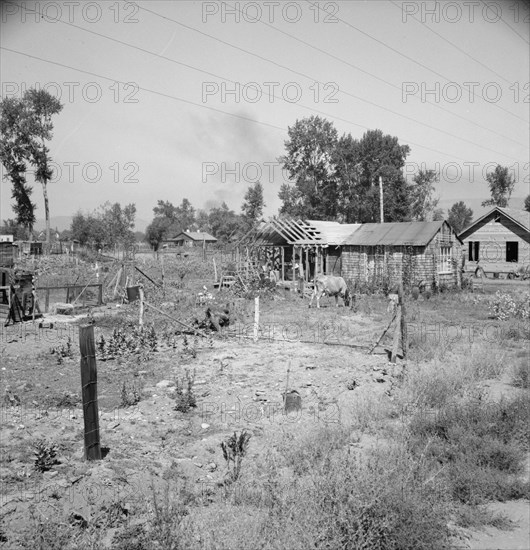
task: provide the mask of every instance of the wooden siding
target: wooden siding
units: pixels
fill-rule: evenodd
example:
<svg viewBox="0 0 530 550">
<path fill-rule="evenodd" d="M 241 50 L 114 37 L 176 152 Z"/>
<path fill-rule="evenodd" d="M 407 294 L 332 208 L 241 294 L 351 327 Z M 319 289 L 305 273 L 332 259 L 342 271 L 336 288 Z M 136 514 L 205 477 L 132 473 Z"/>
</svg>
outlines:
<svg viewBox="0 0 530 550">
<path fill-rule="evenodd" d="M 453 286 L 457 283 L 457 267 L 461 261 L 462 248 L 454 233 L 445 223 L 439 232 L 427 246 L 381 246 L 377 247 L 355 246 L 343 246 L 342 255 L 342 276 L 348 280 L 377 285 L 381 285 L 386 281 L 391 287 L 403 282 L 408 282 L 412 286 L 422 283 L 428 288 L 442 284 Z M 448 262 L 449 269 L 442 271 L 441 250 L 443 246 L 451 249 L 452 261 Z"/>
<path fill-rule="evenodd" d="M 487 272 L 494 272 L 507 273 L 530 265 L 530 235 L 519 226 L 507 220 L 503 219 L 502 223 L 491 221 L 483 225 L 464 239 L 463 248 L 466 270 L 474 270 L 479 265 Z M 518 262 L 506 262 L 506 246 L 506 242 L 518 242 Z M 469 242 L 479 242 L 479 261 L 469 260 Z"/>
</svg>

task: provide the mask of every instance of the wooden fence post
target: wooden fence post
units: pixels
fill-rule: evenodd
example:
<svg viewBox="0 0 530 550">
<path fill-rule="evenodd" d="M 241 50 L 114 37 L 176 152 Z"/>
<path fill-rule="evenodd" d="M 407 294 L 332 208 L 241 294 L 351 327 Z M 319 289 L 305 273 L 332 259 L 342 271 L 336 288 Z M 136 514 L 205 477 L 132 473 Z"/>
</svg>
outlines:
<svg viewBox="0 0 530 550">
<path fill-rule="evenodd" d="M 253 331 L 254 342 L 258 342 L 259 330 L 259 296 L 255 297 L 255 305 L 254 326 L 254 333 Z"/>
<path fill-rule="evenodd" d="M 143 285 L 139 283 L 139 296 L 140 300 L 139 315 L 139 326 L 141 327 L 143 326 L 144 306 L 144 296 Z"/>
<path fill-rule="evenodd" d="M 406 308 L 403 290 L 403 286 L 401 283 L 398 290 L 398 302 L 401 308 L 401 324 L 400 328 L 401 332 L 401 338 L 403 354 L 403 358 L 406 359 L 407 358 L 408 348 L 409 343 L 408 340 L 408 331 L 406 317 Z"/>
<path fill-rule="evenodd" d="M 45 312 L 48 313 L 49 309 L 49 308 L 50 291 L 48 287 L 46 290 L 45 299 Z"/>
<path fill-rule="evenodd" d="M 101 283 L 99 283 L 98 294 L 98 305 L 102 305 L 103 301 L 103 284 Z"/>
<path fill-rule="evenodd" d="M 97 394 L 97 369 L 95 353 L 94 330 L 94 325 L 81 325 L 79 328 L 79 340 L 81 356 L 81 360 L 80 364 L 81 370 L 82 399 L 83 405 L 85 460 L 101 460 L 101 452 L 99 428 L 99 418 Z"/>
<path fill-rule="evenodd" d="M 398 305 L 397 308 L 396 325 L 393 337 L 393 343 L 391 353 L 391 363 L 395 363 L 398 351 L 400 338 L 401 334 L 401 322 L 402 316 L 401 305 Z"/>
</svg>

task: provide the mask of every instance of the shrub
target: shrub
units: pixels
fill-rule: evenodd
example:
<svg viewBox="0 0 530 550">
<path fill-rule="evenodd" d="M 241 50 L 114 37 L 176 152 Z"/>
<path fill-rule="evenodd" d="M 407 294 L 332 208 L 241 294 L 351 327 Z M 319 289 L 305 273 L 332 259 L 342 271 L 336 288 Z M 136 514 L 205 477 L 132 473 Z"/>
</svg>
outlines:
<svg viewBox="0 0 530 550">
<path fill-rule="evenodd" d="M 125 408 L 138 404 L 141 400 L 141 391 L 134 383 L 129 386 L 124 380 L 122 385 L 121 392 L 121 400 L 120 407 Z"/>
<path fill-rule="evenodd" d="M 176 402 L 175 409 L 180 412 L 187 413 L 191 408 L 195 408 L 197 406 L 196 399 L 193 389 L 195 378 L 195 369 L 191 375 L 187 368 L 184 377 L 177 377 L 175 380 L 175 398 Z"/>
<path fill-rule="evenodd" d="M 530 388 L 530 365 L 527 358 L 515 366 L 513 371 L 512 382 L 514 386 L 523 388 L 527 389 Z"/>
<path fill-rule="evenodd" d="M 48 471 L 55 465 L 59 463 L 56 458 L 57 452 L 57 446 L 54 444 L 49 444 L 43 440 L 38 440 L 34 446 L 34 453 L 35 457 L 34 466 L 36 470 L 42 472 Z"/>
<path fill-rule="evenodd" d="M 517 475 L 522 471 L 522 461 L 530 443 L 530 401 L 524 395 L 509 402 L 489 403 L 481 399 L 446 404 L 437 411 L 427 414 L 425 410 L 417 413 L 412 420 L 410 426 L 411 438 L 409 442 L 413 454 L 417 454 L 419 449 L 428 449 L 425 453 L 426 458 L 437 462 L 445 469 L 444 476 L 450 486 L 452 497 L 465 504 L 477 504 L 493 500 L 505 500 L 509 498 L 520 498 L 528 496 L 529 484 L 521 481 Z"/>
<path fill-rule="evenodd" d="M 235 432 L 230 438 L 225 441 L 221 442 L 221 447 L 223 452 L 223 456 L 227 464 L 228 474 L 228 480 L 231 482 L 237 481 L 239 477 L 243 459 L 246 454 L 251 436 L 252 435 L 244 430 L 239 435 Z"/>
<path fill-rule="evenodd" d="M 524 320 L 530 319 L 530 293 L 526 292 L 520 299 L 515 298 L 512 294 L 497 291 L 495 295 L 489 302 L 489 310 L 491 315 L 496 319 L 503 321 L 513 318 L 520 318 Z"/>
</svg>

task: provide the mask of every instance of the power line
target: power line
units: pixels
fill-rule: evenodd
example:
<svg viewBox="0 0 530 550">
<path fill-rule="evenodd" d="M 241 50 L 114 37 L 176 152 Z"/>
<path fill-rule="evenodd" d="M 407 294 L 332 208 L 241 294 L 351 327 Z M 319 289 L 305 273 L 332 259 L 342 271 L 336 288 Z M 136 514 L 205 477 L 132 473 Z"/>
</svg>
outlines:
<svg viewBox="0 0 530 550">
<path fill-rule="evenodd" d="M 139 86 L 138 89 L 163 97 L 206 109 L 229 116 L 273 128 L 285 132 L 286 128 L 277 126 L 269 123 L 260 121 L 252 118 L 224 111 L 216 108 L 201 104 L 162 92 Z M 47 63 L 79 72 L 115 83 L 124 84 L 130 84 L 130 82 L 122 81 L 118 79 L 112 78 L 55 61 L 50 60 L 2 46 L 0 46 L 3 50 Z"/>
<path fill-rule="evenodd" d="M 138 89 L 170 99 L 189 104 L 194 106 L 203 108 L 240 119 L 270 127 L 285 132 L 287 129 L 240 115 L 235 114 L 194 102 L 168 94 L 147 88 L 138 85 Z M 127 82 L 113 78 L 58 62 L 50 60 L 1 46 L 1 49 L 30 58 L 86 74 L 116 83 L 123 84 L 131 84 Z M 467 162 L 464 158 L 446 153 L 408 140 L 406 140 L 408 144 L 451 158 L 453 158 Z M 338 120 L 357 126 L 366 130 L 370 130 L 370 128 L 339 117 L 332 117 Z"/>
<path fill-rule="evenodd" d="M 412 14 L 408 14 L 414 19 L 423 26 L 442 40 L 450 45 L 469 58 L 494 74 L 504 81 L 509 84 L 513 84 L 513 82 L 507 79 L 503 76 L 490 67 L 486 65 L 452 42 L 430 27 L 423 21 Z M 402 7 L 401 7 L 393 0 L 389 0 L 396 8 L 402 11 Z"/>
<path fill-rule="evenodd" d="M 140 47 L 74 24 L 58 19 L 56 21 L 66 25 L 125 46 L 173 63 L 201 73 L 237 84 L 237 82 L 227 78 L 198 68 L 192 65 L 187 64 Z M 348 92 L 343 91 L 344 94 L 367 103 L 396 115 L 434 130 L 469 143 L 475 146 L 502 156 L 513 159 L 514 158 L 484 146 L 477 144 L 470 140 L 465 139 L 417 120 L 411 117 L 406 116 L 373 102 L 366 100 Z M 328 117 L 368 130 L 369 128 L 365 126 L 343 118 L 301 104 L 297 104 L 302 108 L 322 115 Z M 412 145 L 451 157 L 452 156 L 432 148 L 409 141 Z M 317 80 L 312 77 L 289 68 L 279 65 L 279 66 L 310 80 Z M 24 7 L 28 11 L 42 15 L 38 10 L 30 10 Z M 272 94 L 272 96 L 284 101 L 284 98 Z M 161 15 L 149 10 L 145 10 L 156 15 Z M 266 58 L 262 59 L 274 63 Z M 164 19 L 171 19 L 163 16 Z"/>
<path fill-rule="evenodd" d="M 502 20 L 502 16 L 499 16 L 499 20 L 503 23 L 515 34 L 520 38 L 527 44 L 529 44 L 529 42 L 520 34 L 510 25 L 503 19 Z M 482 2 L 487 9 L 487 10 L 491 10 L 491 7 L 482 0 Z"/>
<path fill-rule="evenodd" d="M 274 65 L 285 70 L 312 80 L 318 80 L 297 71 L 258 54 L 250 51 L 204 32 L 183 23 L 177 20 L 141 6 L 139 8 L 152 14 L 160 18 L 171 22 L 237 50 Z M 364 73 L 398 90 L 402 93 L 402 88 L 355 65 L 324 50 L 306 42 L 299 38 L 260 20 L 259 22 L 268 27 L 324 54 Z M 520 142 L 458 114 L 451 111 L 439 105 L 426 101 L 429 105 L 452 115 L 473 125 L 519 145 Z M 415 94 L 411 96 L 416 100 L 421 101 Z M 425 125 L 426 124 L 410 118 L 415 122 Z M 429 125 L 427 126 L 440 132 L 440 130 Z M 367 101 L 355 96 L 351 96 L 362 101 Z M 452 133 L 450 137 L 455 137 Z M 342 93 L 348 94 L 342 90 Z"/>
<path fill-rule="evenodd" d="M 479 144 L 467 139 L 418 120 L 412 117 L 405 115 L 366 99 L 351 93 L 344 90 L 339 90 L 340 93 L 378 108 L 391 113 L 395 115 L 436 131 L 468 143 L 498 155 L 506 156 L 508 158 L 514 158 Z M 283 69 L 308 79 L 308 80 L 318 82 L 318 79 L 306 74 L 276 62 L 267 58 L 244 49 L 217 38 L 184 24 L 179 21 L 158 13 L 146 8 L 141 7 L 141 9 L 161 18 L 175 23 L 183 27 L 220 42 L 248 54 L 275 65 Z M 309 109 L 329 117 L 335 118 L 364 128 L 366 127 L 312 108 Z M 505 139 L 512 141 L 518 145 L 521 143 L 478 124 L 479 127 L 496 134 Z M 233 82 L 232 80 L 219 76 L 219 78 Z M 265 22 L 264 24 L 276 30 L 275 28 Z M 401 90 L 397 86 L 391 85 Z M 324 51 L 316 48 L 324 53 Z M 289 35 L 293 38 L 298 39 Z"/>
<path fill-rule="evenodd" d="M 368 33 L 362 30 L 334 14 L 332 14 L 321 7 L 317 4 L 313 4 L 310 0 L 305 0 L 311 5 L 322 11 L 328 15 L 331 15 L 344 24 L 365 36 L 406 59 L 449 82 L 452 82 L 449 78 L 409 56 L 403 53 Z M 508 110 L 494 103 L 493 106 L 505 112 L 519 121 L 524 122 L 520 117 Z M 474 92 L 470 90 L 471 94 L 476 97 L 479 98 Z"/>
</svg>

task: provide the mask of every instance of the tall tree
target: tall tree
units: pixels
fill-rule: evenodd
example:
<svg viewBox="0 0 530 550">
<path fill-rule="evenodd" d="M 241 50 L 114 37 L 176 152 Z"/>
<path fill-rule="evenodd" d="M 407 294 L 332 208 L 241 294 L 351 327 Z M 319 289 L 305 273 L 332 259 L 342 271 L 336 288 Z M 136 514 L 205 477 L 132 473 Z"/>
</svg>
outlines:
<svg viewBox="0 0 530 550">
<path fill-rule="evenodd" d="M 51 120 L 52 116 L 59 113 L 62 109 L 62 105 L 59 100 L 44 90 L 31 89 L 24 93 L 23 100 L 29 122 L 28 126 L 30 143 L 30 161 L 35 169 L 35 180 L 42 185 L 43 191 L 46 226 L 46 246 L 48 251 L 50 244 L 50 219 L 47 186 L 53 175 L 53 171 L 50 166 L 51 159 L 49 149 L 46 144 L 52 137 L 53 125 Z"/>
<path fill-rule="evenodd" d="M 289 139 L 285 142 L 286 154 L 278 159 L 288 172 L 290 179 L 294 181 L 294 190 L 285 183 L 282 187 L 279 195 L 283 202 L 281 212 L 297 217 L 302 211 L 307 219 L 335 219 L 337 212 L 337 190 L 332 161 L 333 152 L 338 139 L 337 132 L 332 123 L 317 116 L 312 116 L 301 120 L 297 120 L 294 126 L 288 128 Z"/>
<path fill-rule="evenodd" d="M 486 178 L 488 182 L 491 195 L 491 199 L 486 200 L 482 202 L 482 206 L 492 206 L 507 207 L 507 206 L 515 185 L 515 180 L 513 176 L 509 174 L 509 168 L 497 165 L 494 171 L 487 174 Z"/>
<path fill-rule="evenodd" d="M 133 230 L 136 211 L 136 207 L 133 203 L 123 207 L 118 203 L 112 204 L 108 202 L 98 207 L 100 208 L 92 213 L 85 214 L 79 211 L 74 216 L 72 220 L 71 229 L 72 237 L 80 241 L 81 244 L 87 244 L 96 248 L 101 248 L 113 246 L 117 244 L 124 246 L 133 243 L 135 238 Z"/>
<path fill-rule="evenodd" d="M 263 210 L 265 206 L 263 194 L 263 187 L 260 182 L 256 182 L 254 185 L 249 187 L 244 197 L 244 202 L 241 209 L 242 211 L 242 217 L 249 229 L 257 225 L 261 221 Z"/>
<path fill-rule="evenodd" d="M 530 194 L 525 198 L 524 205 L 524 209 L 528 212 L 530 212 Z"/>
<path fill-rule="evenodd" d="M 221 206 L 219 207 L 212 208 L 209 213 L 209 222 L 213 235 L 222 242 L 227 242 L 236 235 L 243 231 L 243 223 L 240 217 L 223 202 Z"/>
<path fill-rule="evenodd" d="M 26 175 L 27 168 L 26 164 L 30 154 L 29 133 L 27 129 L 28 123 L 25 113 L 24 103 L 18 98 L 6 98 L 0 102 L 0 160 L 6 170 L 5 178 L 12 182 L 12 198 L 16 201 L 12 206 L 16 216 L 16 223 L 23 225 L 26 229 L 30 239 L 35 221 L 35 213 L 36 205 L 31 201 L 32 187 L 27 184 Z"/>
<path fill-rule="evenodd" d="M 411 218 L 415 221 L 433 221 L 435 211 L 439 202 L 439 197 L 434 197 L 435 185 L 439 180 L 438 174 L 432 170 L 421 170 L 413 177 L 413 184 L 409 187 L 410 198 Z"/>
<path fill-rule="evenodd" d="M 458 235 L 464 228 L 466 228 L 470 224 L 473 218 L 473 210 L 467 207 L 463 201 L 455 202 L 448 211 L 448 216 L 447 221 L 453 228 Z"/>
<path fill-rule="evenodd" d="M 376 222 L 380 221 L 379 178 L 381 177 L 383 184 L 384 210 L 384 220 L 388 222 L 393 221 L 402 221 L 410 219 L 410 215 L 408 187 L 402 172 L 410 148 L 406 145 L 400 145 L 397 137 L 386 135 L 380 130 L 368 130 L 359 141 L 347 134 L 339 139 L 333 158 L 338 193 L 337 204 L 338 214 L 337 219 L 351 223 Z"/>
</svg>

